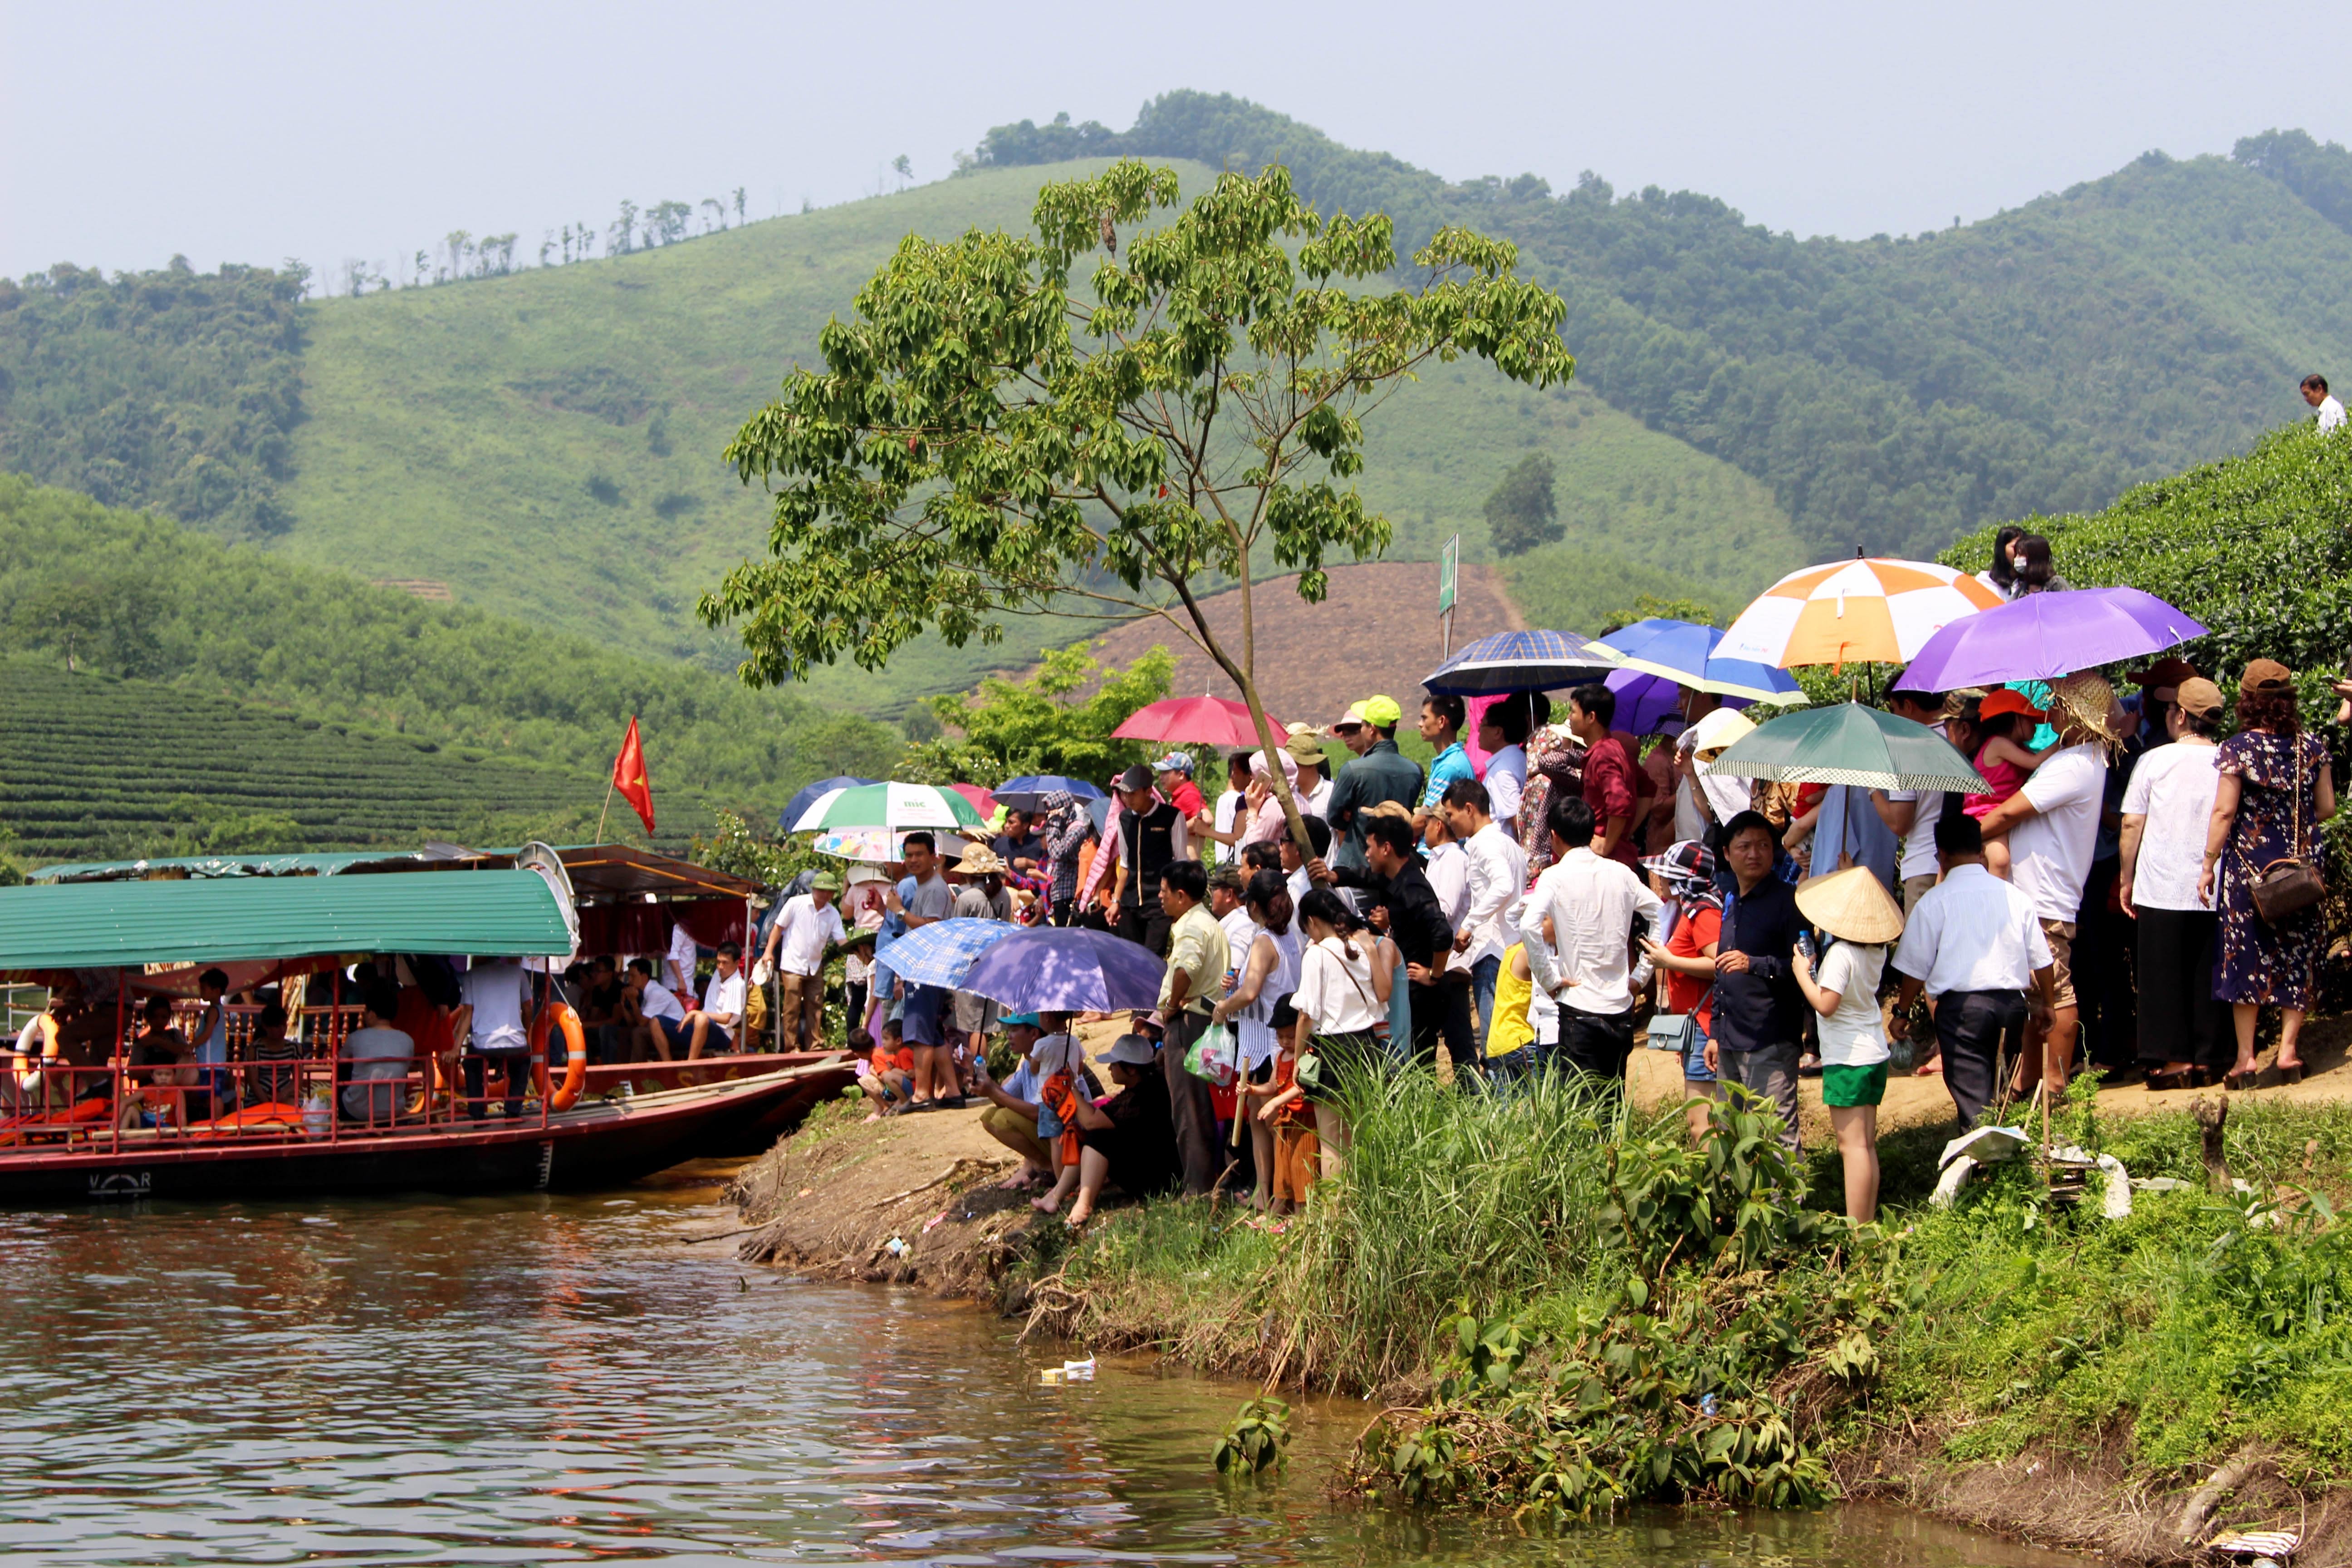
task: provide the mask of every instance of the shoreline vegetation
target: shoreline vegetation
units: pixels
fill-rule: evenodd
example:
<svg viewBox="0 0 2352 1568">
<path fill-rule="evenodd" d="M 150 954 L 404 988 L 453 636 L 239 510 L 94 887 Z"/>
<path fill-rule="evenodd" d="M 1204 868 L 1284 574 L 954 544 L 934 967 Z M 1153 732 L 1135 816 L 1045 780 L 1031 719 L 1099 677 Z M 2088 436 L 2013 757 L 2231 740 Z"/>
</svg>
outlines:
<svg viewBox="0 0 2352 1568">
<path fill-rule="evenodd" d="M 1368 1090 L 1347 1175 L 1276 1232 L 1228 1201 L 1168 1201 L 1108 1208 L 1080 1236 L 994 1184 L 1010 1162 L 971 1117 L 947 1112 L 862 1124 L 848 1106 L 825 1110 L 738 1178 L 749 1260 L 832 1277 L 908 1282 L 982 1303 L 1094 1352 L 1151 1351 L 1207 1373 L 1375 1400 L 1383 1411 L 1333 1484 L 1389 1501 L 1575 1520 L 1635 1502 L 1717 1501 L 1791 1506 L 1874 1497 L 2040 1542 L 2151 1563 L 2191 1557 L 2223 1527 L 2297 1530 L 2305 1565 L 2352 1557 L 2342 1475 L 2352 1438 L 2352 1247 L 2333 1215 L 2352 1183 L 2352 1103 L 2303 1090 L 2231 1096 L 2221 1138 L 2232 1190 L 2214 1192 L 2189 1100 L 2130 1091 L 2058 1109 L 2055 1141 L 2117 1156 L 2140 1187 L 2128 1219 L 2101 1218 L 2097 1189 L 2069 1206 L 2028 1162 L 1990 1168 L 1948 1209 L 1928 1203 L 1948 1120 L 1888 1133 L 1881 1222 L 1857 1229 L 1839 1216 L 1835 1151 L 1811 1129 L 1805 1156 L 1788 1163 L 1759 1116 L 1719 1111 L 1716 1137 L 1696 1147 L 1655 1079 L 1622 1110 L 1549 1085 L 1506 1100 L 1413 1074 Z M 2346 1030 L 2331 1022 L 2313 1038 L 2332 1058 Z"/>
</svg>

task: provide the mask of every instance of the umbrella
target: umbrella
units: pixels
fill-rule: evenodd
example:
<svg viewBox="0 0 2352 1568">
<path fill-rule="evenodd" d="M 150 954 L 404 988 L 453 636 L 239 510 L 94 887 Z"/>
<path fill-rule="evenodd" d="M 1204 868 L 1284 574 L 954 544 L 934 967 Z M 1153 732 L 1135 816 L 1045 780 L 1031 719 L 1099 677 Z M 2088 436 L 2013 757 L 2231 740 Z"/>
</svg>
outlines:
<svg viewBox="0 0 2352 1568">
<path fill-rule="evenodd" d="M 1780 716 L 1732 744 L 1712 763 L 1712 773 L 1793 783 L 1819 783 L 1874 788 L 1985 794 L 1991 788 L 1954 747 L 1926 727 L 1873 708 L 1850 701 Z"/>
<path fill-rule="evenodd" d="M 1727 635 L 1723 629 L 1655 616 L 1622 626 L 1595 646 L 1619 656 L 1627 668 L 1673 679 L 1678 685 L 1727 697 L 1765 701 L 1792 696 L 1800 690 L 1796 680 L 1777 665 L 1721 656 L 1717 650 Z"/>
<path fill-rule="evenodd" d="M 1098 786 L 1085 780 L 1060 775 L 1035 774 L 1016 776 L 997 786 L 993 793 L 996 801 L 1011 809 L 1031 811 L 1041 809 L 1047 795 L 1058 792 L 1067 793 L 1082 802 L 1105 798 L 1105 792 Z"/>
<path fill-rule="evenodd" d="M 1717 656 L 1784 668 L 1867 661 L 1906 664 L 1948 623 L 2002 604 L 2000 595 L 1961 570 L 1935 563 L 1880 558 L 1860 558 L 1805 569 L 1781 579 L 1743 610 L 1717 645 Z"/>
<path fill-rule="evenodd" d="M 919 829 L 979 828 L 983 821 L 970 801 L 951 789 L 892 782 L 838 788 L 824 794 L 790 825 L 790 831 L 815 831 L 883 827 L 897 832 Z"/>
<path fill-rule="evenodd" d="M 959 783 L 948 786 L 970 802 L 984 822 L 992 817 L 999 804 L 992 793 L 984 787 L 973 784 Z"/>
<path fill-rule="evenodd" d="M 779 828 L 788 831 L 821 796 L 835 789 L 856 787 L 879 782 L 848 775 L 839 775 L 812 784 L 796 793 L 779 817 Z"/>
<path fill-rule="evenodd" d="M 1095 829 L 1098 833 L 1106 830 L 1112 802 L 1107 795 L 1089 800 L 1085 803 L 1087 811 Z"/>
<path fill-rule="evenodd" d="M 1138 1010 L 1156 1006 L 1166 966 L 1145 947 L 1108 933 L 1078 928 L 1046 928 L 1020 930 L 989 948 L 964 973 L 960 988 L 994 1000 L 1012 1012 Z"/>
<path fill-rule="evenodd" d="M 2116 587 L 2035 594 L 1946 626 L 1920 649 L 1896 688 L 1933 692 L 2028 679 L 2055 680 L 2074 672 L 2155 653 L 2207 634 L 2208 628 L 2161 599 L 2134 587 Z"/>
<path fill-rule="evenodd" d="M 877 827 L 820 832 L 811 842 L 811 847 L 818 852 L 856 862 L 879 865 L 903 861 L 906 832 Z M 967 847 L 967 840 L 959 835 L 942 830 L 923 829 L 932 836 L 935 851 L 944 860 L 953 860 Z"/>
<path fill-rule="evenodd" d="M 1234 747 L 1255 747 L 1261 744 L 1255 721 L 1244 702 L 1204 695 L 1198 698 L 1168 699 L 1139 709 L 1112 731 L 1114 738 Z M 1268 721 L 1279 742 L 1285 725 L 1268 714 Z"/>
<path fill-rule="evenodd" d="M 951 988 L 961 987 L 974 959 L 1021 929 L 1008 922 L 991 919 L 954 918 L 919 927 L 893 942 L 877 963 L 906 980 L 920 984 Z"/>
<path fill-rule="evenodd" d="M 1494 634 L 1465 646 L 1423 679 L 1423 688 L 1436 694 L 1476 695 L 1490 692 L 1555 689 L 1601 680 L 1622 662 L 1603 646 L 1571 633 L 1545 630 L 1523 630 Z"/>
</svg>

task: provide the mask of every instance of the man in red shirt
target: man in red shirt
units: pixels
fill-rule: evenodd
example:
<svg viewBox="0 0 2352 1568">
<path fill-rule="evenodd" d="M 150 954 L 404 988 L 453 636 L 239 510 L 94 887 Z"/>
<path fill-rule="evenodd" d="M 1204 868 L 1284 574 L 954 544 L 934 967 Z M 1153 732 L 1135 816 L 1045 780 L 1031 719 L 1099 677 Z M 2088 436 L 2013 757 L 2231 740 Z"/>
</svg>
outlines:
<svg viewBox="0 0 2352 1568">
<path fill-rule="evenodd" d="M 1152 764 L 1160 794 L 1186 819 L 1189 828 L 1195 833 L 1202 831 L 1202 819 L 1209 815 L 1203 795 L 1192 780 L 1194 759 L 1188 753 L 1177 752 L 1160 759 Z M 1213 818 L 1209 818 L 1208 826 L 1213 827 Z"/>
<path fill-rule="evenodd" d="M 1611 733 L 1616 697 L 1604 686 L 1594 682 L 1576 689 L 1570 696 L 1568 707 L 1569 728 L 1588 749 L 1583 767 L 1583 800 L 1591 809 L 1596 826 L 1592 847 L 1595 854 L 1638 869 L 1639 856 L 1631 833 L 1635 817 L 1638 789 L 1635 765 L 1624 743 Z"/>
</svg>

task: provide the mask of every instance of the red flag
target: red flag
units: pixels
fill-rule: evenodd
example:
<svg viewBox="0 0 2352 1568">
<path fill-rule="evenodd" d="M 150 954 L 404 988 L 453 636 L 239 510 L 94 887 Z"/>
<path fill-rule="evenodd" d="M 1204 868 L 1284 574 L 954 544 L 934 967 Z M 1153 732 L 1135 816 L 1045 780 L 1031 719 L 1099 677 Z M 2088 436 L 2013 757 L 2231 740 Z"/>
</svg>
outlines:
<svg viewBox="0 0 2352 1568">
<path fill-rule="evenodd" d="M 634 807 L 649 836 L 655 831 L 655 813 L 636 717 L 633 714 L 614 767 L 612 785 Z"/>
</svg>

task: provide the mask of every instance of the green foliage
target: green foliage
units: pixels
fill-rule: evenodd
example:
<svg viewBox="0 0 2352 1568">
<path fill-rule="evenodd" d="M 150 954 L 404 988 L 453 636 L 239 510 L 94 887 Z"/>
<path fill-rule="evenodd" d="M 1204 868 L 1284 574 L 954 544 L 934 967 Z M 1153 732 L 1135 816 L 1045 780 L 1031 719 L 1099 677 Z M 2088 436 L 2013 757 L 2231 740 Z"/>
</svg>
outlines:
<svg viewBox="0 0 2352 1568">
<path fill-rule="evenodd" d="M 1670 598 L 1645 593 L 1637 595 L 1632 606 L 1619 611 L 1611 618 L 1620 626 L 1651 618 L 1673 619 L 1701 626 L 1715 626 L 1721 612 L 1710 605 L 1686 598 Z"/>
<path fill-rule="evenodd" d="M 2336 142 L 2319 143 L 2303 130 L 2272 131 L 2240 140 L 2232 150 L 2232 160 L 2279 183 L 2336 226 L 2352 232 L 2352 151 Z"/>
<path fill-rule="evenodd" d="M 1233 1425 L 1218 1439 L 1212 1448 L 1211 1460 L 1220 1475 L 1256 1476 L 1281 1468 L 1286 1458 L 1286 1450 L 1292 1439 L 1289 1405 L 1276 1398 L 1262 1397 L 1244 1403 Z"/>
<path fill-rule="evenodd" d="M 1716 1102 L 1710 1113 L 1711 1135 L 1703 1143 L 1655 1139 L 1611 1144 L 1611 1204 L 1602 1211 L 1603 1223 L 1615 1226 L 1642 1273 L 1654 1273 L 1676 1258 L 1710 1265 L 1721 1259 L 1746 1268 L 1817 1243 L 1822 1233 L 1822 1216 L 1803 1207 L 1808 1186 L 1805 1172 L 1782 1146 L 1780 1118 L 1760 1100 L 1736 1089 L 1730 1100 Z M 1635 1307 L 1643 1305 L 1639 1278 L 1632 1281 Z"/>
<path fill-rule="evenodd" d="M 1559 521 L 1554 490 L 1555 468 L 1549 454 L 1538 452 L 1527 457 L 1507 472 L 1483 505 L 1494 548 L 1504 556 L 1522 555 L 1541 544 L 1559 542 L 1565 537 L 1565 525 Z"/>
<path fill-rule="evenodd" d="M 0 474 L 0 648 L 53 650 L 59 669 L 69 631 L 84 667 L 170 681 L 188 697 L 157 692 L 169 704 L 203 693 L 282 704 L 318 720 L 393 731 L 422 745 L 469 745 L 564 769 L 562 798 L 601 791 L 629 716 L 641 716 L 659 814 L 680 805 L 679 825 L 705 818 L 704 794 L 769 821 L 803 783 L 835 773 L 884 772 L 901 747 L 897 734 L 866 720 L 827 714 L 800 698 L 752 691 L 713 673 L 620 653 L 470 609 L 430 604 L 333 573 L 294 566 L 251 547 L 229 546 L 153 516 L 104 508 L 85 499 Z M 524 792 L 534 811 L 545 793 Z"/>
<path fill-rule="evenodd" d="M 214 533 L 244 539 L 280 534 L 292 521 L 278 491 L 292 468 L 292 432 L 301 417 L 299 306 L 305 274 L 225 265 L 216 273 L 198 275 L 176 257 L 166 269 L 105 279 L 98 271 L 62 264 L 16 285 L 0 280 L 0 467 L 89 494 L 109 504 L 157 509 Z"/>
<path fill-rule="evenodd" d="M 944 246 L 911 237 L 856 300 L 858 320 L 827 328 L 824 374 L 795 370 L 782 398 L 753 415 L 727 453 L 742 476 L 775 489 L 770 560 L 740 565 L 698 607 L 709 624 L 740 624 L 752 676 L 783 681 L 845 655 L 869 670 L 927 628 L 956 646 L 1002 637 L 998 617 L 1073 605 L 1127 613 L 1181 599 L 1194 637 L 1255 704 L 1250 640 L 1228 649 L 1192 603 L 1191 584 L 1211 574 L 1248 587 L 1264 562 L 1297 573 L 1300 597 L 1319 600 L 1329 555 L 1378 556 L 1392 531 L 1349 483 L 1361 469 L 1362 412 L 1417 366 L 1473 354 L 1539 388 L 1565 379 L 1573 366 L 1557 336 L 1557 300 L 1513 278 L 1514 253 L 1463 228 L 1442 229 L 1414 258 L 1428 276 L 1419 289 L 1359 290 L 1398 265 L 1386 217 L 1320 216 L 1299 201 L 1279 166 L 1254 179 L 1230 174 L 1162 227 L 1147 226 L 1179 201 L 1176 172 L 1124 160 L 1097 179 L 1053 183 L 1039 193 L 1031 239 L 976 232 Z M 1072 289 L 1071 268 L 1099 248 L 1088 297 Z"/>
<path fill-rule="evenodd" d="M 2241 440 L 2288 416 L 2303 364 L 2287 363 L 2277 343 L 2323 363 L 2352 358 L 2352 326 L 2333 297 L 2305 285 L 2352 269 L 2352 238 L 2283 183 L 2221 159 L 2142 159 L 2116 174 L 1954 232 L 1847 242 L 1773 233 L 1711 197 L 1651 187 L 1622 200 L 1593 174 L 1557 198 L 1533 176 L 1451 184 L 1387 155 L 1345 148 L 1308 126 L 1232 97 L 1185 91 L 1153 99 L 1125 133 L 1095 125 L 999 127 L 978 150 L 984 168 L 1075 154 L 1184 158 L 1244 169 L 1279 159 L 1315 204 L 1387 210 L 1407 237 L 1467 223 L 1517 242 L 1531 272 L 1560 290 L 1582 374 L 1608 402 L 1766 482 L 1818 557 L 1852 548 L 1925 555 L 1961 529 L 2021 512 L 2095 505 L 2126 484 Z"/>
<path fill-rule="evenodd" d="M 1148 743 L 1113 739 L 1111 732 L 1136 710 L 1168 695 L 1175 661 L 1164 647 L 1150 648 L 1123 672 L 1109 674 L 1092 656 L 1091 644 L 1045 650 L 1041 668 L 1025 682 L 988 677 L 976 693 L 934 697 L 926 706 L 950 732 L 913 745 L 892 776 L 913 782 L 996 781 L 1022 774 L 1048 773 L 1091 780 L 1108 779 L 1128 766 L 1153 760 Z"/>
<path fill-rule="evenodd" d="M 36 864 L 63 859 L 385 846 L 411 848 L 430 837 L 479 844 L 510 844 L 528 837 L 580 840 L 593 828 L 603 777 L 550 768 L 408 737 L 382 735 L 165 685 L 64 670 L 60 663 L 21 657 L 0 659 L 0 847 Z M 703 808 L 682 791 L 670 801 L 681 824 Z"/>
<path fill-rule="evenodd" d="M 693 837 L 686 856 L 697 864 L 774 887 L 782 887 L 803 870 L 838 869 L 840 861 L 817 853 L 803 839 L 769 837 L 758 832 L 739 814 L 723 808 L 716 813 L 711 834 Z"/>
</svg>

